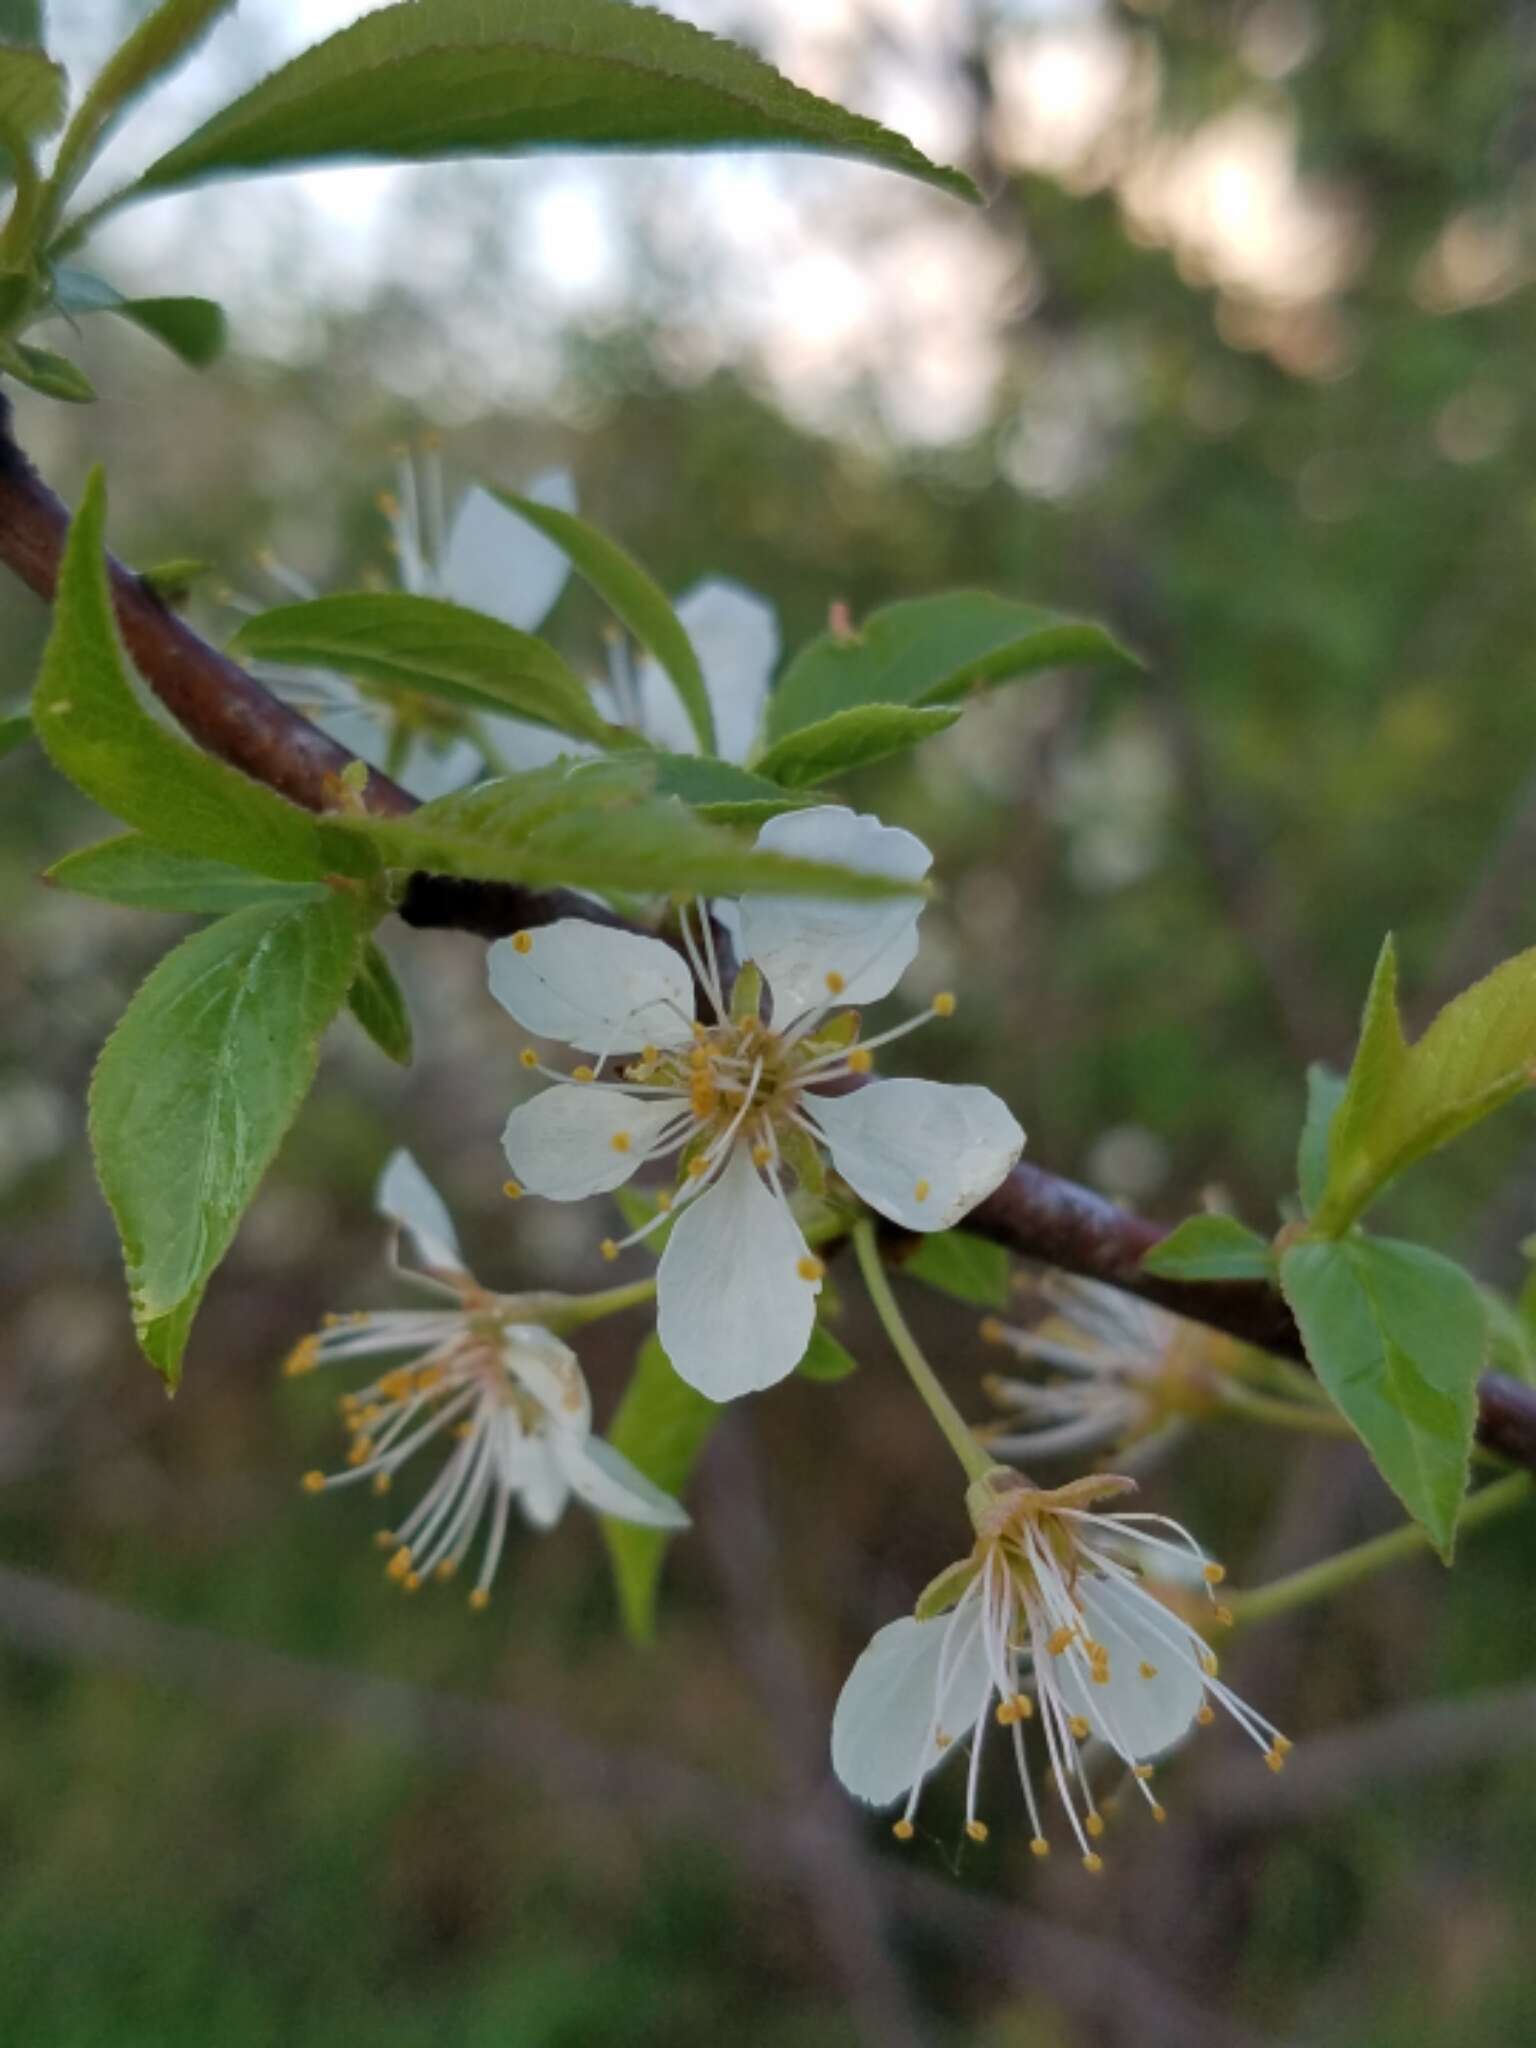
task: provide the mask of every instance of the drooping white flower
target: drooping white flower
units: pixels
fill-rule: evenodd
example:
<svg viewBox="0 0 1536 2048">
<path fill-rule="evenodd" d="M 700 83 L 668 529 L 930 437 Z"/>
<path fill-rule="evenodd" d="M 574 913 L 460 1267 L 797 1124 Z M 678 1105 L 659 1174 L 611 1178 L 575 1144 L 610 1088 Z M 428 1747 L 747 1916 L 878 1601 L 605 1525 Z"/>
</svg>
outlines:
<svg viewBox="0 0 1536 2048">
<path fill-rule="evenodd" d="M 1050 1314 L 1026 1329 L 989 1317 L 980 1326 L 983 1338 L 1054 1376 L 1044 1383 L 1001 1374 L 987 1376 L 985 1392 L 1005 1413 L 1005 1420 L 980 1432 L 994 1456 L 1027 1461 L 1109 1447 L 1148 1446 L 1176 1432 L 1184 1420 L 1210 1411 L 1241 1350 L 1232 1339 L 1115 1288 L 1071 1276 L 1050 1274 L 1034 1283 L 1033 1292 L 1049 1304 Z"/>
<path fill-rule="evenodd" d="M 810 900 L 760 896 L 733 905 L 733 930 L 744 962 L 734 1011 L 722 987 L 707 913 L 683 922 L 688 962 L 660 941 L 568 919 L 495 943 L 488 958 L 492 992 L 526 1029 L 596 1057 L 511 1113 L 503 1139 L 514 1176 L 529 1191 L 566 1201 L 620 1187 L 645 1160 L 678 1157 L 682 1172 L 658 1279 L 659 1337 L 680 1376 L 720 1401 L 773 1384 L 795 1368 L 811 1337 L 822 1270 L 789 1206 L 787 1182 L 817 1180 L 822 1150 L 860 1198 L 907 1229 L 948 1229 L 999 1184 L 1020 1154 L 1024 1135 L 1006 1106 L 987 1089 L 899 1078 L 828 1093 L 870 1073 L 875 1050 L 924 1021 L 921 1017 L 860 1043 L 858 1015 L 842 1007 L 887 995 L 915 953 L 919 899 Z M 917 881 L 931 856 L 913 835 L 840 807 L 818 807 L 774 819 L 759 833 L 759 847 Z M 695 1021 L 695 974 L 714 1014 Z M 927 1014 L 949 1015 L 955 1004 L 947 994 Z M 544 1071 L 530 1048 L 524 1064 Z"/>
<path fill-rule="evenodd" d="M 1094 1512 L 1098 1503 L 1135 1487 L 1124 1477 L 1093 1476 L 1050 1491 L 1036 1489 L 1017 1474 L 997 1467 L 967 1494 L 977 1541 L 969 1557 L 940 1574 L 920 1600 L 916 1614 L 881 1628 L 854 1666 L 833 1714 L 832 1759 L 838 1778 L 853 1795 L 875 1806 L 903 1805 L 893 1832 L 910 1840 L 922 1787 L 929 1773 L 969 1741 L 965 1826 L 972 1840 L 987 1837 L 978 1809 L 984 1738 L 994 1725 L 1008 1732 L 1030 1820 L 1034 1853 L 1048 1854 L 1048 1827 L 1031 1775 L 1025 1729 L 1037 1724 L 1055 1797 L 1088 1869 L 1102 1867 L 1095 1843 L 1105 1828 L 1083 1747 L 1095 1742 L 1129 1772 L 1158 1821 L 1165 1815 L 1150 1785 L 1153 1763 L 1222 1706 L 1261 1749 L 1271 1769 L 1280 1769 L 1291 1744 L 1218 1680 L 1216 1657 L 1198 1628 L 1148 1587 L 1170 1556 L 1186 1577 L 1191 1565 L 1209 1591 L 1225 1576 L 1179 1524 L 1157 1515 Z"/>
<path fill-rule="evenodd" d="M 574 1352 L 537 1319 L 560 1298 L 499 1296 L 480 1287 L 464 1263 L 446 1208 L 409 1153 L 394 1153 L 379 1180 L 378 1206 L 410 1243 L 420 1270 L 400 1269 L 444 1299 L 442 1307 L 338 1316 L 298 1346 L 287 1363 L 290 1374 L 384 1356 L 398 1361 L 340 1404 L 352 1440 L 345 1472 L 306 1474 L 305 1485 L 313 1493 L 362 1481 L 387 1494 L 399 1469 L 427 1444 L 447 1437 L 452 1446 L 438 1476 L 405 1518 L 379 1539 L 391 1552 L 388 1575 L 413 1590 L 430 1577 L 452 1578 L 482 1534 L 485 1542 L 471 1605 L 486 1606 L 514 1502 L 537 1529 L 553 1527 L 573 1494 L 596 1512 L 655 1527 L 684 1528 L 688 1515 L 592 1430 L 589 1393 Z"/>
</svg>

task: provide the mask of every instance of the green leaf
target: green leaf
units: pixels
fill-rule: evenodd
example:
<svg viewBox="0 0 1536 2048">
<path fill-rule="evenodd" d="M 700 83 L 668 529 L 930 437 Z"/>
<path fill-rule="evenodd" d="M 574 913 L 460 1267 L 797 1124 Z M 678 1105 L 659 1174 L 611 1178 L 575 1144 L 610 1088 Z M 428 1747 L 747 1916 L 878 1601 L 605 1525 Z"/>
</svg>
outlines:
<svg viewBox="0 0 1536 2048">
<path fill-rule="evenodd" d="M 174 1388 L 187 1333 L 201 1296 L 311 1082 L 321 1034 L 347 995 L 364 936 L 363 900 L 328 892 L 326 900 L 254 904 L 191 936 L 160 962 L 135 996 L 99 1058 L 90 1093 L 90 1129 L 97 1170 L 122 1239 L 135 1325 L 142 1349 Z"/>
<path fill-rule="evenodd" d="M 800 1375 L 811 1381 L 833 1383 L 846 1379 L 859 1369 L 859 1362 L 819 1320 L 814 1327 L 808 1348 L 797 1368 Z"/>
<path fill-rule="evenodd" d="M 1017 679 L 1049 667 L 1072 663 L 1127 665 L 1135 660 L 1102 627 L 982 592 L 964 591 L 896 603 L 873 613 L 854 635 L 827 632 L 810 643 L 792 661 L 769 700 L 768 735 L 773 741 L 855 705 L 929 705 L 957 697 L 971 689 Z"/>
<path fill-rule="evenodd" d="M 41 0 L 0 0 L 0 41 L 11 44 L 25 44 L 40 45 L 44 40 L 44 16 Z"/>
<path fill-rule="evenodd" d="M 402 1066 L 409 1066 L 413 1056 L 413 1033 L 406 1001 L 387 959 L 374 941 L 368 940 L 364 947 L 360 967 L 348 994 L 349 1007 L 362 1028 L 385 1055 Z"/>
<path fill-rule="evenodd" d="M 1320 1232 L 1335 1236 L 1348 1228 L 1380 1190 L 1401 1172 L 1499 1108 L 1536 1080 L 1536 948 L 1513 957 L 1443 1008 L 1416 1044 L 1406 1045 L 1397 1012 L 1395 955 L 1390 938 L 1383 948 L 1367 1003 L 1360 1043 L 1332 1129 L 1329 1174 L 1315 1221 Z"/>
<path fill-rule="evenodd" d="M 749 53 L 649 8 L 608 0 L 415 0 L 381 8 L 290 61 L 157 160 L 120 199 L 176 189 L 213 177 L 359 159 L 426 161 L 470 154 L 505 155 L 556 148 L 641 148 L 792 147 L 868 160 L 973 199 L 974 187 L 961 173 L 935 166 L 905 139 L 794 86 Z"/>
<path fill-rule="evenodd" d="M 0 714 L 0 759 L 21 746 L 32 737 L 33 729 L 30 713 L 25 710 L 11 713 Z"/>
<path fill-rule="evenodd" d="M 1356 1238 L 1294 1245 L 1280 1258 L 1280 1282 L 1319 1380 L 1357 1431 L 1384 1477 L 1448 1562 L 1466 1479 L 1477 1405 L 1476 1386 L 1486 1350 L 1486 1316 L 1479 1290 L 1470 1276 L 1452 1262 L 1419 1246 L 1393 1240 Z"/>
<path fill-rule="evenodd" d="M 903 1273 L 964 1302 L 1000 1310 L 1008 1304 L 1011 1268 L 1010 1256 L 1004 1248 L 961 1228 L 922 1236 L 915 1251 L 901 1262 Z"/>
<path fill-rule="evenodd" d="M 133 28 L 99 72 L 65 134 L 53 176 L 61 194 L 70 193 L 116 123 L 136 100 L 186 57 L 219 16 L 234 6 L 236 0 L 162 0 Z"/>
<path fill-rule="evenodd" d="M 1272 1254 L 1267 1240 L 1229 1216 L 1203 1213 L 1186 1219 L 1142 1256 L 1142 1270 L 1162 1278 L 1184 1281 L 1267 1280 L 1272 1279 Z"/>
<path fill-rule="evenodd" d="M 1298 1186 L 1306 1213 L 1310 1216 L 1320 1203 L 1327 1180 L 1333 1122 L 1346 1088 L 1346 1079 L 1322 1063 L 1313 1063 L 1307 1070 L 1307 1112 L 1298 1147 Z"/>
<path fill-rule="evenodd" d="M 655 1335 L 642 1346 L 631 1379 L 609 1430 L 607 1439 L 648 1478 L 672 1496 L 680 1498 L 722 1410 L 677 1377 Z M 653 1640 L 658 1586 L 663 1561 L 673 1532 L 648 1528 L 604 1516 L 600 1524 L 609 1553 L 625 1628 L 632 1641 L 645 1644 Z"/>
<path fill-rule="evenodd" d="M 193 296 L 127 298 L 102 279 L 85 269 L 60 265 L 53 273 L 53 310 L 69 318 L 110 312 L 144 330 L 194 367 L 203 367 L 215 360 L 225 347 L 227 328 L 223 310 L 215 301 Z"/>
<path fill-rule="evenodd" d="M 322 832 L 317 819 L 170 732 L 142 708 L 129 679 L 110 606 L 103 550 L 105 487 L 99 468 L 90 478 L 68 536 L 56 594 L 53 622 L 32 704 L 37 735 L 55 766 L 84 793 L 165 848 L 232 862 L 281 879 L 314 880 L 337 866 L 338 838 Z"/>
<path fill-rule="evenodd" d="M 70 891 L 125 906 L 175 913 L 223 915 L 254 903 L 282 901 L 323 901 L 330 892 L 320 883 L 282 883 L 229 864 L 170 851 L 139 833 L 128 833 L 96 843 L 67 856 L 45 872 L 45 881 Z"/>
<path fill-rule="evenodd" d="M 777 741 L 755 764 L 758 772 L 792 788 L 807 787 L 913 746 L 955 724 L 961 715 L 959 708 L 918 708 L 879 704 L 858 705 L 803 726 Z"/>
<path fill-rule="evenodd" d="M 89 403 L 96 399 L 96 389 L 80 369 L 66 358 L 46 349 L 17 341 L 0 342 L 0 375 L 6 375 L 41 395 L 69 403 Z"/>
<path fill-rule="evenodd" d="M 659 795 L 677 795 L 711 822 L 757 826 L 772 817 L 803 806 L 810 799 L 783 788 L 759 774 L 713 756 L 660 753 L 654 757 L 655 789 Z"/>
<path fill-rule="evenodd" d="M 533 719 L 604 748 L 633 741 L 601 718 L 583 682 L 555 650 L 542 641 L 489 616 L 441 599 L 398 592 L 340 594 L 281 606 L 245 620 L 230 643 L 231 652 L 247 659 L 326 667 L 402 690 L 423 693 L 480 713 L 509 714 Z"/>
<path fill-rule="evenodd" d="M 753 889 L 848 898 L 913 893 L 913 886 L 831 865 L 758 851 L 723 828 L 708 824 L 675 799 L 656 798 L 648 790 L 649 761 L 629 755 L 621 760 L 553 767 L 481 783 L 393 819 L 336 819 L 334 825 L 364 837 L 387 865 L 538 885 L 564 884 L 601 890 L 727 894 Z"/>
<path fill-rule="evenodd" d="M 626 550 L 573 513 L 498 489 L 491 494 L 538 529 L 567 555 L 574 568 L 640 643 L 654 656 L 673 684 L 704 754 L 714 754 L 715 744 L 712 711 L 700 664 L 689 637 L 664 593 Z"/>
<path fill-rule="evenodd" d="M 63 122 L 69 88 L 65 71 L 40 48 L 0 41 L 0 132 L 17 145 L 39 141 L 54 133 Z"/>
</svg>

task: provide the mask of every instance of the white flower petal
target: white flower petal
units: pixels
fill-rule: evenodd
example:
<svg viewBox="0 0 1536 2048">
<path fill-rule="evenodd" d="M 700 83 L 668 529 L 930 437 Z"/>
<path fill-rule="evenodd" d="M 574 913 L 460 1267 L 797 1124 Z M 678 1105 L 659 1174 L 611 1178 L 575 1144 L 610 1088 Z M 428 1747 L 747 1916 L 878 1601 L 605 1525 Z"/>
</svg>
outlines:
<svg viewBox="0 0 1536 2048">
<path fill-rule="evenodd" d="M 567 580 L 569 565 L 565 554 L 540 532 L 481 487 L 467 490 L 454 516 L 438 578 L 443 593 L 450 601 L 486 613 L 522 631 L 534 631 L 552 608 Z M 552 471 L 540 476 L 522 495 L 566 511 L 576 511 L 575 487 L 566 472 Z"/>
<path fill-rule="evenodd" d="M 728 761 L 743 762 L 756 741 L 771 680 L 781 645 L 774 608 L 744 587 L 722 579 L 709 579 L 695 586 L 677 604 L 676 611 L 698 656 L 714 720 L 717 752 Z M 655 744 L 679 752 L 697 752 L 698 741 L 675 689 L 660 665 L 646 657 L 638 671 L 642 729 Z"/>
<path fill-rule="evenodd" d="M 1149 1594 L 1120 1582 L 1084 1575 L 1078 1581 L 1077 1594 L 1089 1633 L 1109 1652 L 1108 1681 L 1100 1686 L 1085 1676 L 1075 1655 L 1057 1661 L 1057 1675 L 1069 1711 L 1084 1716 L 1095 1730 L 1135 1763 L 1155 1758 L 1182 1740 L 1193 1725 L 1204 1696 L 1203 1676 L 1187 1654 L 1197 1648 L 1193 1642 L 1184 1644 L 1186 1655 L 1179 1655 L 1178 1642 L 1187 1634 L 1180 1622 Z"/>
<path fill-rule="evenodd" d="M 635 1050 L 647 1044 L 673 1048 L 691 1042 L 694 995 L 691 973 L 682 957 L 658 940 L 570 918 L 492 944 L 487 959 L 492 994 L 529 1031 L 599 1055 Z"/>
<path fill-rule="evenodd" d="M 820 1282 L 804 1278 L 797 1265 L 808 1256 L 805 1241 L 786 1204 L 766 1187 L 753 1165 L 748 1146 L 739 1143 L 718 1182 L 679 1212 L 660 1264 L 658 1279 L 658 1336 L 678 1376 L 713 1400 L 723 1401 L 776 1383 L 795 1368 L 809 1344 Z"/>
<path fill-rule="evenodd" d="M 584 1442 L 557 1440 L 552 1446 L 573 1493 L 594 1511 L 648 1527 L 678 1529 L 690 1526 L 687 1511 L 640 1472 L 628 1459 L 601 1438 L 590 1437 Z"/>
<path fill-rule="evenodd" d="M 779 1029 L 810 1008 L 834 999 L 848 1005 L 870 1003 L 889 993 L 915 954 L 922 899 L 916 896 L 870 901 L 763 895 L 743 898 L 740 908 L 742 956 L 760 966 L 773 998 L 772 1021 Z M 840 806 L 816 806 L 771 819 L 758 834 L 757 847 L 791 856 L 834 862 L 857 871 L 917 881 L 925 875 L 933 856 L 916 836 Z"/>
<path fill-rule="evenodd" d="M 468 1271 L 447 1207 L 408 1150 L 399 1149 L 391 1155 L 380 1175 L 374 1202 L 379 1212 L 397 1224 L 412 1242 L 415 1255 L 428 1270 L 460 1276 Z"/>
<path fill-rule="evenodd" d="M 832 1760 L 836 1775 L 850 1793 L 872 1805 L 887 1806 L 906 1797 L 915 1783 L 960 1747 L 956 1740 L 974 1726 L 992 1690 L 980 1620 L 980 1603 L 972 1601 L 951 1630 L 952 1616 L 920 1621 L 907 1616 L 880 1629 L 855 1664 L 838 1699 L 832 1724 Z M 941 1665 L 945 1679 L 941 1730 L 952 1739 L 947 1746 L 937 1742 L 936 1716 Z"/>
<path fill-rule="evenodd" d="M 583 759 L 593 757 L 597 751 L 595 747 L 551 727 L 501 714 L 485 714 L 478 721 L 492 756 L 488 763 L 494 772 L 521 772 L 548 765 L 560 758 Z"/>
<path fill-rule="evenodd" d="M 559 1521 L 569 1497 L 569 1485 L 551 1446 L 538 1438 L 525 1438 L 521 1453 L 516 1462 L 514 1485 L 526 1518 L 536 1528 L 547 1531 Z"/>
<path fill-rule="evenodd" d="M 417 738 L 410 743 L 404 762 L 393 778 L 412 795 L 425 802 L 466 786 L 478 777 L 483 764 L 481 750 L 468 739 L 451 739 L 444 745 Z"/>
<path fill-rule="evenodd" d="M 511 1325 L 503 1333 L 503 1358 L 508 1371 L 543 1408 L 557 1430 L 580 1439 L 590 1430 L 590 1395 L 575 1353 L 551 1332 L 539 1325 Z"/>
<path fill-rule="evenodd" d="M 874 1082 L 843 1097 L 804 1095 L 801 1106 L 825 1136 L 835 1167 L 866 1202 L 905 1228 L 924 1232 L 950 1228 L 997 1186 L 1020 1157 L 1025 1135 L 1006 1105 L 991 1091 L 978 1086 L 944 1084 L 905 1078 Z"/>
<path fill-rule="evenodd" d="M 555 1084 L 513 1110 L 504 1129 L 503 1144 L 513 1175 L 531 1193 L 557 1200 L 573 1200 L 620 1187 L 644 1161 L 664 1126 L 679 1115 L 679 1103 L 673 1098 L 639 1098 L 598 1084 Z"/>
</svg>

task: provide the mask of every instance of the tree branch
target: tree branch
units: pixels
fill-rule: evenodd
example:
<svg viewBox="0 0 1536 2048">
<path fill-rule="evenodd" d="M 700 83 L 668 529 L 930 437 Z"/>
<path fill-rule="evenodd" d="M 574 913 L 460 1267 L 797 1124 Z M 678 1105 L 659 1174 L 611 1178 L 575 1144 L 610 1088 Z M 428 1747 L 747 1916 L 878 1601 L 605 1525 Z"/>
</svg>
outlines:
<svg viewBox="0 0 1536 2048">
<path fill-rule="evenodd" d="M 326 808 L 335 779 L 355 758 L 185 625 L 142 580 L 109 555 L 108 570 L 117 620 L 129 653 L 146 681 L 191 737 L 212 753 L 308 809 Z M 1278 1292 L 1261 1282 L 1185 1284 L 1157 1280 L 1141 1272 L 1139 1260 L 1166 1230 L 1034 1165 L 1020 1165 L 966 1220 L 967 1226 L 1015 1252 L 1118 1287 L 1251 1343 L 1299 1359 L 1305 1355 L 1293 1320 Z M 399 914 L 413 927 L 455 929 L 489 940 L 569 915 L 628 929 L 627 921 L 579 893 L 416 873 L 410 878 Z M 10 437 L 10 405 L 0 394 L 0 560 L 45 601 L 51 600 L 71 515 Z M 1536 1390 L 1502 1374 L 1485 1374 L 1480 1384 L 1479 1441 L 1497 1454 L 1536 1472 Z M 371 770 L 364 799 L 380 815 L 401 815 L 415 807 L 415 799 L 385 776 Z"/>
</svg>

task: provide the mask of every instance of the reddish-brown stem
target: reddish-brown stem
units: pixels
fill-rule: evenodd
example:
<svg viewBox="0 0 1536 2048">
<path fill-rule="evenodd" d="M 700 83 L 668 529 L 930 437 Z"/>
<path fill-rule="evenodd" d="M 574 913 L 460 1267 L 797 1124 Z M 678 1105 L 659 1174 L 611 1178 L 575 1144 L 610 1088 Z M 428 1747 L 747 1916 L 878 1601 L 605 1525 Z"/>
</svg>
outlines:
<svg viewBox="0 0 1536 2048">
<path fill-rule="evenodd" d="M 323 808 L 352 756 L 185 625 L 141 578 L 108 557 L 113 602 L 125 644 L 141 675 L 192 738 L 219 757 L 309 809 Z M 1019 1166 L 966 1220 L 967 1226 L 1022 1255 L 1122 1288 L 1263 1348 L 1301 1359 L 1304 1355 L 1295 1322 L 1277 1291 L 1261 1282 L 1180 1284 L 1143 1274 L 1139 1261 L 1167 1230 L 1033 1164 Z M 410 877 L 400 915 L 413 926 L 464 930 L 487 940 L 568 915 L 629 929 L 624 919 L 574 892 L 530 890 L 517 885 L 416 874 Z M 70 515 L 11 438 L 9 404 L 0 395 L 0 560 L 46 602 L 52 598 Z M 1478 1438 L 1488 1450 L 1536 1471 L 1536 1389 L 1492 1372 L 1481 1379 Z M 373 771 L 366 786 L 366 802 L 377 814 L 400 815 L 415 807 L 415 799 L 386 777 Z"/>
</svg>

